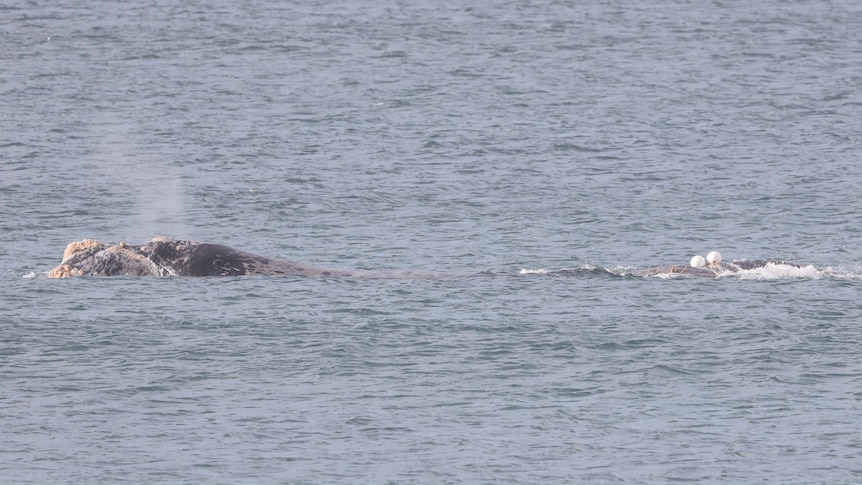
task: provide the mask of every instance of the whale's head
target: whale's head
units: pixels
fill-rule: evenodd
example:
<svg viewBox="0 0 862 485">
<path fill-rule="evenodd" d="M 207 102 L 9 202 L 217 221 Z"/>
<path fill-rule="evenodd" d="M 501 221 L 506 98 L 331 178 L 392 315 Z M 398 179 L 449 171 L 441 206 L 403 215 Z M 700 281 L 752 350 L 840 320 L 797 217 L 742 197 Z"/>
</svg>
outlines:
<svg viewBox="0 0 862 485">
<path fill-rule="evenodd" d="M 83 239 L 85 240 L 69 243 L 64 252 L 62 263 L 66 263 L 70 261 L 82 259 L 100 250 L 104 249 L 105 245 L 100 241 L 93 239 Z"/>
<path fill-rule="evenodd" d="M 78 266 L 84 261 L 96 253 L 104 249 L 105 245 L 99 241 L 94 239 L 84 239 L 84 240 L 73 242 L 67 245 L 60 265 L 48 272 L 48 276 L 52 278 L 66 278 L 78 276 L 84 274 L 83 270 Z"/>
<path fill-rule="evenodd" d="M 86 275 L 97 276 L 130 275 L 157 275 L 162 273 L 148 258 L 149 246 L 133 247 L 123 242 L 109 247 L 96 239 L 85 239 L 67 245 L 60 265 L 48 272 L 48 276 L 52 278 L 67 278 Z"/>
</svg>

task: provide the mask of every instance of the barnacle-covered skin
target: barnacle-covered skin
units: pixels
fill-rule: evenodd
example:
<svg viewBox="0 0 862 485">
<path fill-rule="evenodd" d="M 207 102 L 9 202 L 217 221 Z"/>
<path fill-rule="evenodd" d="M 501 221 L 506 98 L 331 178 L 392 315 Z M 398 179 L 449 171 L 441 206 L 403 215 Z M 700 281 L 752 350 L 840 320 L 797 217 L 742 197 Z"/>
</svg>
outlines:
<svg viewBox="0 0 862 485">
<path fill-rule="evenodd" d="M 144 245 L 130 245 L 123 242 L 110 247 L 92 238 L 68 244 L 61 264 L 47 273 L 49 277 L 62 278 L 82 276 L 198 276 L 281 275 L 362 276 L 364 272 L 326 269 L 283 259 L 256 255 L 218 244 L 171 239 L 160 235 Z"/>
</svg>

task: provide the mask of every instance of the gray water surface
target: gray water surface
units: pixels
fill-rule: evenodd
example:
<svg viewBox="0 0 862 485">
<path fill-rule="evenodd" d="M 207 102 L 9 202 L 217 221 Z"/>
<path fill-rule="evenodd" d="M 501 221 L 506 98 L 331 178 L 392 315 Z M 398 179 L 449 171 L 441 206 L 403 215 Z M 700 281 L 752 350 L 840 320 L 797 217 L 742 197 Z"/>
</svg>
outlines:
<svg viewBox="0 0 862 485">
<path fill-rule="evenodd" d="M 611 482 L 850 483 L 862 480 L 862 326 L 862 248 L 860 136 L 862 123 L 862 7 L 851 1 L 683 2 L 402 2 L 397 4 L 244 2 L 67 2 L 14 1 L 0 8 L 0 318 L 0 482 L 21 483 L 582 483 Z M 222 244 L 322 266 L 379 270 L 429 270 L 475 277 L 360 281 L 322 278 L 45 278 L 69 242 L 86 238 L 141 243 L 161 234 Z M 813 265 L 812 271 L 751 273 L 713 280 L 630 277 L 632 270 L 686 262 L 713 249 L 730 259 L 776 258 Z"/>
</svg>

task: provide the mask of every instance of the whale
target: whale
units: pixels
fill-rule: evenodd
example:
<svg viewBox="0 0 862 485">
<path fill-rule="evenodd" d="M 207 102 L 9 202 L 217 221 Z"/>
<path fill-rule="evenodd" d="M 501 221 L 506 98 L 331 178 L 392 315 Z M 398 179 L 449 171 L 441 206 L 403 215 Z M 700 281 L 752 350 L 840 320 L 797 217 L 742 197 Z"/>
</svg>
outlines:
<svg viewBox="0 0 862 485">
<path fill-rule="evenodd" d="M 107 245 L 95 239 L 86 239 L 68 244 L 60 264 L 48 272 L 47 276 L 53 278 L 69 278 L 81 276 L 116 276 L 197 277 L 254 275 L 277 276 L 314 276 L 344 278 L 441 278 L 466 276 L 470 274 L 447 274 L 425 271 L 376 271 L 326 268 L 276 257 L 262 256 L 220 244 L 174 239 L 164 236 L 157 236 L 146 244 L 134 245 L 123 242 L 113 245 Z M 665 276 L 701 278 L 715 278 L 742 271 L 766 267 L 771 264 L 782 264 L 798 268 L 802 266 L 775 260 L 763 260 L 722 262 L 720 254 L 714 251 L 705 258 L 696 255 L 688 265 L 683 264 L 658 266 L 629 273 L 639 277 Z M 479 274 L 492 275 L 501 273 L 484 272 Z"/>
</svg>

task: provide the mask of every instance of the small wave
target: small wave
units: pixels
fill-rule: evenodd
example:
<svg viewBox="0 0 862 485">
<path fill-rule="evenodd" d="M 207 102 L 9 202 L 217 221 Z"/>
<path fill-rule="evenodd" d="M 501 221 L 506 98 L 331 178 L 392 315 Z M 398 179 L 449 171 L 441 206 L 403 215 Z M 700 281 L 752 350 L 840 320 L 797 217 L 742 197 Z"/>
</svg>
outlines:
<svg viewBox="0 0 862 485">
<path fill-rule="evenodd" d="M 689 274 L 681 273 L 658 273 L 644 276 L 646 278 L 669 279 L 689 279 L 693 277 Z"/>
<path fill-rule="evenodd" d="M 858 268 L 855 270 L 849 270 L 842 267 L 840 268 L 827 267 L 822 270 L 824 276 L 837 279 L 862 280 L 862 268 Z"/>
<path fill-rule="evenodd" d="M 563 268 L 555 270 L 550 270 L 542 268 L 534 269 L 529 269 L 525 268 L 520 270 L 518 274 L 525 275 L 545 275 L 561 277 L 612 277 L 624 276 L 626 275 L 597 266 L 591 265 L 583 265 L 577 267 L 567 268 Z"/>
<path fill-rule="evenodd" d="M 543 269 L 532 269 L 522 268 L 519 272 L 519 274 L 524 275 L 530 275 L 539 274 L 543 275 L 549 273 L 549 270 Z"/>
</svg>

